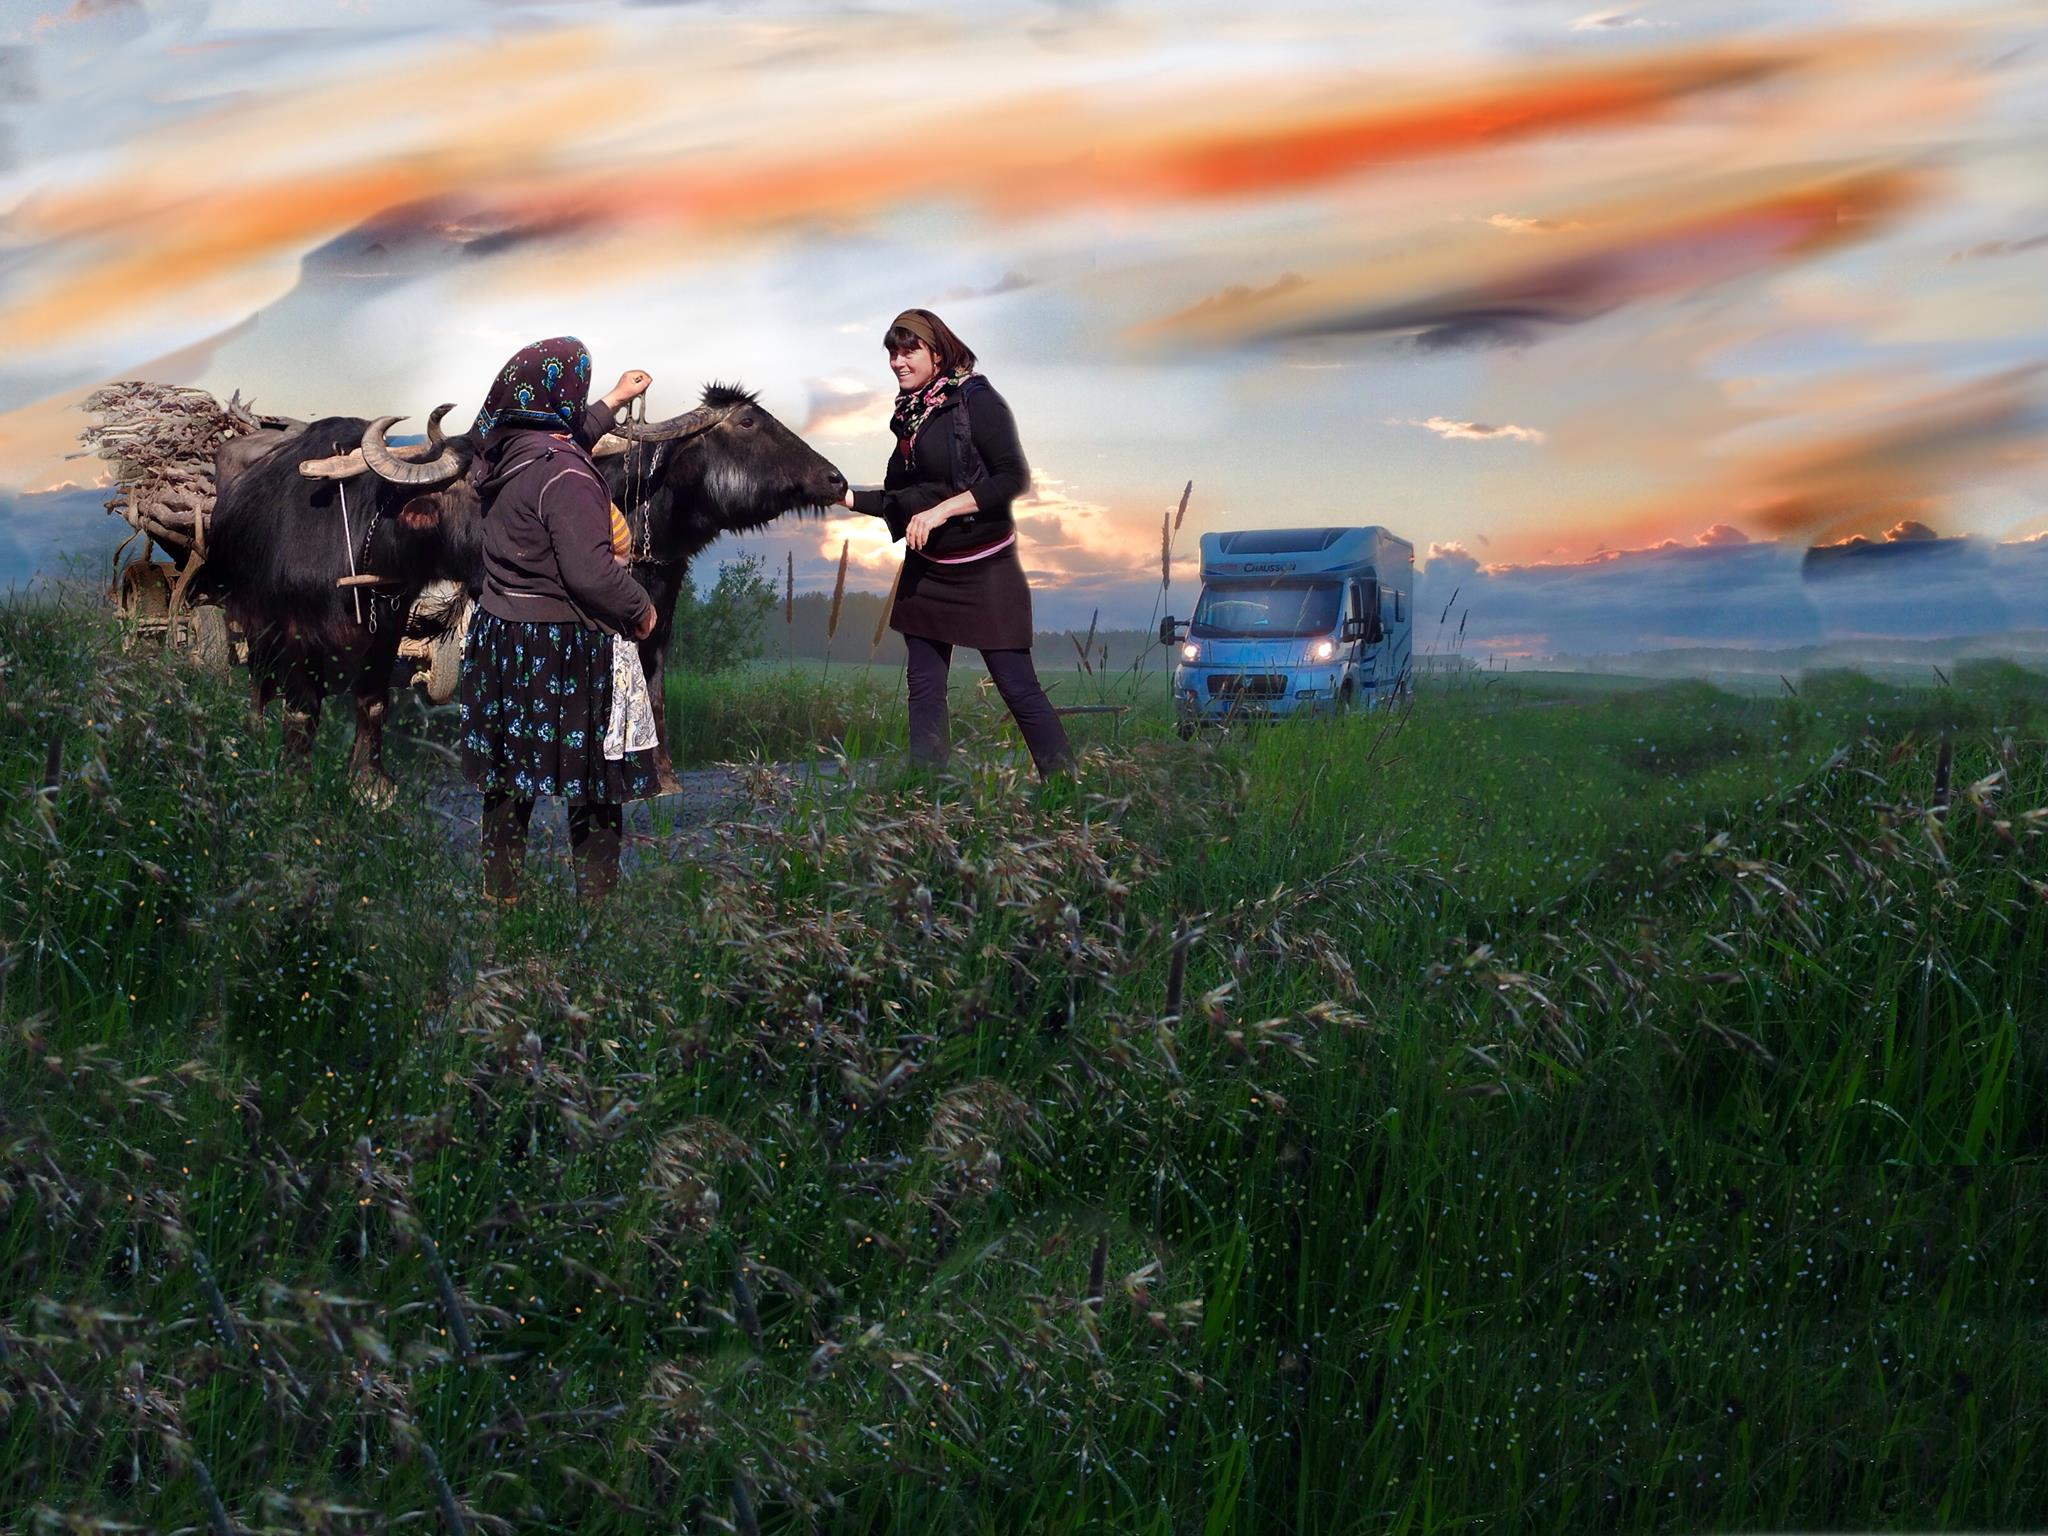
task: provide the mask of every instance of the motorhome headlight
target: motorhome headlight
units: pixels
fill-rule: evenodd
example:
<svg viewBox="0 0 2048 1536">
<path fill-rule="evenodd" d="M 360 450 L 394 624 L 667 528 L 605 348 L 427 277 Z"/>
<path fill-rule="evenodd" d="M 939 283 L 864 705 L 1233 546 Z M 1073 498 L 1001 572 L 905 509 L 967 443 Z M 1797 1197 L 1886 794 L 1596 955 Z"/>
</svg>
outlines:
<svg viewBox="0 0 2048 1536">
<path fill-rule="evenodd" d="M 1200 648 L 1197 642 L 1190 640 L 1183 643 L 1180 648 L 1183 661 L 1194 662 L 1200 659 Z"/>
<path fill-rule="evenodd" d="M 1328 661 L 1334 658 L 1337 648 L 1335 642 L 1326 638 L 1314 642 L 1310 647 L 1309 654 L 1314 661 Z"/>
</svg>

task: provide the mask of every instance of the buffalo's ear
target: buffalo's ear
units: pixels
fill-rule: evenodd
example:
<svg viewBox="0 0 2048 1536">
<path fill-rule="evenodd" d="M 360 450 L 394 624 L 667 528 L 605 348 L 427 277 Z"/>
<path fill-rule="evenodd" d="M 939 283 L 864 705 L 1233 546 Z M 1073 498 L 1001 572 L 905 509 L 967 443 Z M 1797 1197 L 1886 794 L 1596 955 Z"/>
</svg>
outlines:
<svg viewBox="0 0 2048 1536">
<path fill-rule="evenodd" d="M 440 492 L 435 492 L 410 498 L 401 507 L 399 517 L 401 524 L 410 530 L 423 531 L 438 523 L 442 510 Z"/>
</svg>

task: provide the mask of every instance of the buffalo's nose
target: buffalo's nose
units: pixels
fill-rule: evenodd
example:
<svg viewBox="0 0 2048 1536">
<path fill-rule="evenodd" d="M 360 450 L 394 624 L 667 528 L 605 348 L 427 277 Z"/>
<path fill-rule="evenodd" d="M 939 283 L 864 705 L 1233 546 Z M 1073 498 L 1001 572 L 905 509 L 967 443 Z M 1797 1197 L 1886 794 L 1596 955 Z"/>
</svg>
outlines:
<svg viewBox="0 0 2048 1536">
<path fill-rule="evenodd" d="M 827 486 L 834 491 L 843 491 L 847 484 L 843 474 L 835 469 L 830 472 L 827 477 Z"/>
</svg>

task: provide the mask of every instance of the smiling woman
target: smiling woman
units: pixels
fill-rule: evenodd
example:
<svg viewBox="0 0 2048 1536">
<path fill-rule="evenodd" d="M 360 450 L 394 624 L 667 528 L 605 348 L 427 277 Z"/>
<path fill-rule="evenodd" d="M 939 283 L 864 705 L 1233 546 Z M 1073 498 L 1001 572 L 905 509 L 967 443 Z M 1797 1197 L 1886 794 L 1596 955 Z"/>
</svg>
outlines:
<svg viewBox="0 0 2048 1536">
<path fill-rule="evenodd" d="M 1029 473 L 1010 409 L 976 369 L 976 356 L 938 316 L 924 308 L 900 313 L 882 338 L 899 391 L 890 426 L 898 441 L 882 487 L 847 491 L 845 506 L 884 519 L 891 535 L 907 546 L 888 624 L 906 637 L 911 754 L 922 761 L 944 763 L 949 752 L 946 683 L 953 647 L 964 643 L 979 650 L 1022 733 L 1041 777 L 1049 777 L 1071 764 L 1072 750 L 1031 664 L 1031 596 L 1018 552 L 1012 504 L 1029 486 Z"/>
</svg>

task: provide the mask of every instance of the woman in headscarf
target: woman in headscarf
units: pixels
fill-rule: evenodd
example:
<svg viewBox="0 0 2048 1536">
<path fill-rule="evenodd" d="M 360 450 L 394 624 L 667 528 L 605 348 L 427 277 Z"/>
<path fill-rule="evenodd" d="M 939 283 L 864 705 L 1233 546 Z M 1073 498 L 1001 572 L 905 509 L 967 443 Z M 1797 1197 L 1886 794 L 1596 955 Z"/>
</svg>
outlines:
<svg viewBox="0 0 2048 1536">
<path fill-rule="evenodd" d="M 599 897 L 617 880 L 624 802 L 657 793 L 654 718 L 635 643 L 654 627 L 655 607 L 614 551 L 612 499 L 587 450 L 612 426 L 617 408 L 647 389 L 650 375 L 629 370 L 607 396 L 586 406 L 591 370 L 589 354 L 576 338 L 558 337 L 524 346 L 498 372 L 474 425 L 485 534 L 483 589 L 467 637 L 459 695 L 463 773 L 483 794 L 482 836 L 486 895 L 507 902 L 517 895 L 530 814 L 542 794 L 565 798 L 578 895 Z"/>
<path fill-rule="evenodd" d="M 1015 721 L 1042 779 L 1072 767 L 1072 748 L 1033 668 L 1031 598 L 1018 550 L 1011 503 L 1029 487 L 1029 475 L 1011 410 L 976 368 L 976 355 L 931 311 L 919 308 L 899 313 L 882 340 L 899 390 L 890 423 L 897 442 L 882 486 L 849 490 L 843 503 L 855 511 L 880 516 L 907 547 L 889 623 L 906 641 L 910 747 L 914 759 L 942 764 L 950 753 L 946 677 L 955 645 L 977 648 Z"/>
</svg>

